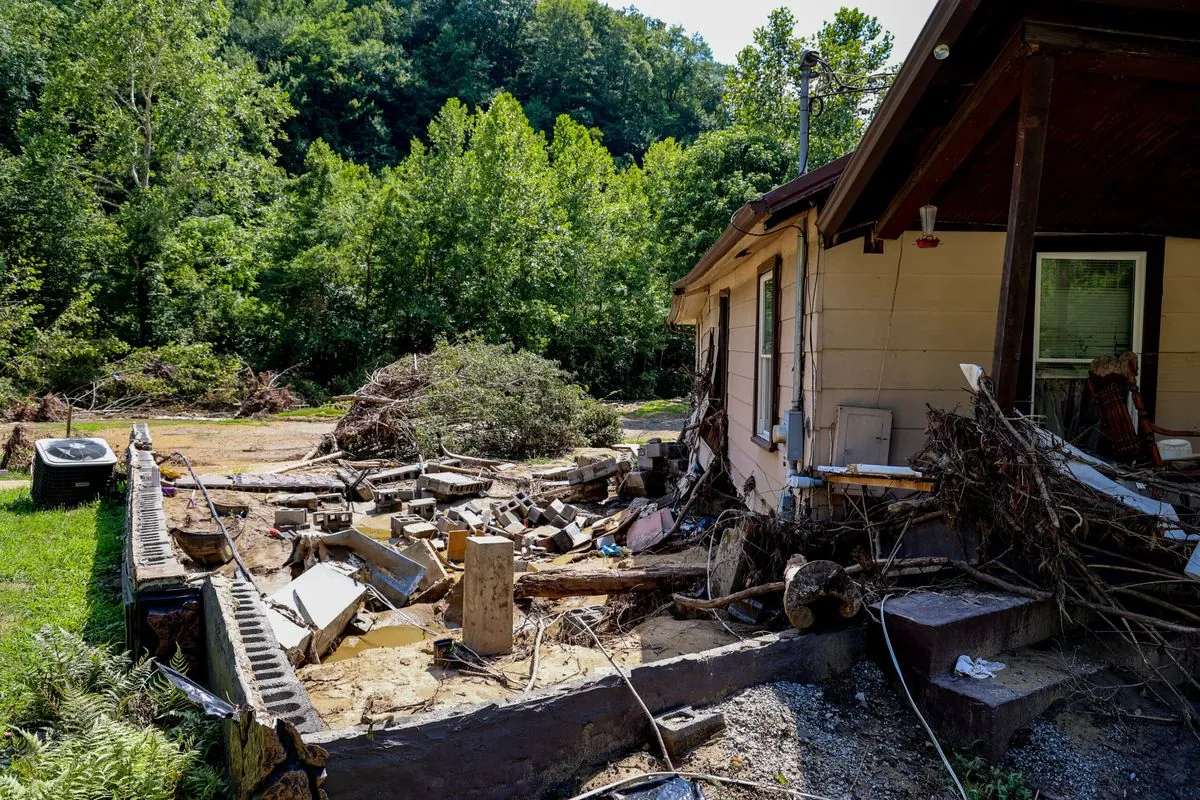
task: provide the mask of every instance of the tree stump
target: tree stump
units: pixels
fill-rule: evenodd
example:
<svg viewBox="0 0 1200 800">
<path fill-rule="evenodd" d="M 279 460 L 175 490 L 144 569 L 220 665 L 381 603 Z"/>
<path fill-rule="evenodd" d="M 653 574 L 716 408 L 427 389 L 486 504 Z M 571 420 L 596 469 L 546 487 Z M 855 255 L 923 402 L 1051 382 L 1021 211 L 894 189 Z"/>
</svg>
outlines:
<svg viewBox="0 0 1200 800">
<path fill-rule="evenodd" d="M 785 573 L 784 610 L 789 620 L 797 630 L 807 630 L 819 622 L 853 619 L 862 608 L 861 593 L 857 585 L 848 575 L 843 567 L 831 561 L 819 560 L 810 562 L 801 555 L 795 555 L 789 561 Z"/>
</svg>

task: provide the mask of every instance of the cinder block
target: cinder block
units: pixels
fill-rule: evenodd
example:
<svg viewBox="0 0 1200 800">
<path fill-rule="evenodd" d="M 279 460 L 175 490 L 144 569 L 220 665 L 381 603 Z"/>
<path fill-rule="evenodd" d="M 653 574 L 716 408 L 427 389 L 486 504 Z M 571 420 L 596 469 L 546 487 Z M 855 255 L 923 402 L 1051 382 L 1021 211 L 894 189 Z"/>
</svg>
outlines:
<svg viewBox="0 0 1200 800">
<path fill-rule="evenodd" d="M 546 519 L 546 511 L 540 507 L 533 505 L 528 509 L 527 519 L 530 525 L 536 526 L 544 523 Z"/>
<path fill-rule="evenodd" d="M 553 542 L 559 551 L 565 553 L 570 551 L 576 547 L 581 546 L 591 541 L 590 536 L 582 531 L 578 523 L 571 522 L 564 528 L 556 533 L 553 538 Z"/>
<path fill-rule="evenodd" d="M 723 714 L 719 712 L 699 712 L 689 705 L 655 717 L 655 724 L 670 756 L 674 759 L 682 756 L 717 733 L 725 729 L 726 725 Z"/>
<path fill-rule="evenodd" d="M 312 526 L 325 532 L 334 532 L 350 528 L 352 524 L 352 512 L 348 510 L 325 510 L 312 513 Z"/>
<path fill-rule="evenodd" d="M 404 512 L 417 515 L 428 520 L 432 519 L 436 510 L 436 498 L 426 498 L 416 499 L 409 502 L 403 508 Z"/>
<path fill-rule="evenodd" d="M 418 516 L 409 514 L 395 514 L 390 519 L 390 523 L 391 531 L 393 536 L 399 536 L 404 535 L 404 526 L 417 522 L 424 522 L 424 520 Z"/>
<path fill-rule="evenodd" d="M 447 577 L 447 573 L 431 543 L 426 539 L 421 539 L 399 549 L 400 554 L 405 556 L 416 562 L 425 568 L 425 573 L 418 588 L 422 591 L 426 591 Z M 419 523 L 423 525 L 428 525 L 428 523 Z"/>
<path fill-rule="evenodd" d="M 431 523 L 421 520 L 422 521 L 409 522 L 402 525 L 401 530 L 402 534 L 411 538 L 418 539 L 431 539 L 435 537 L 437 533 L 436 527 Z"/>
<path fill-rule="evenodd" d="M 641 452 L 653 459 L 667 457 L 667 445 L 657 438 L 648 441 L 644 445 Z"/>
<path fill-rule="evenodd" d="M 306 508 L 281 508 L 275 510 L 274 517 L 274 527 L 281 529 L 286 528 L 304 527 L 308 521 L 308 514 Z"/>
<path fill-rule="evenodd" d="M 461 508 L 452 508 L 446 513 L 450 518 L 461 523 L 469 528 L 481 530 L 483 526 L 483 521 L 479 515 L 462 506 Z"/>
</svg>

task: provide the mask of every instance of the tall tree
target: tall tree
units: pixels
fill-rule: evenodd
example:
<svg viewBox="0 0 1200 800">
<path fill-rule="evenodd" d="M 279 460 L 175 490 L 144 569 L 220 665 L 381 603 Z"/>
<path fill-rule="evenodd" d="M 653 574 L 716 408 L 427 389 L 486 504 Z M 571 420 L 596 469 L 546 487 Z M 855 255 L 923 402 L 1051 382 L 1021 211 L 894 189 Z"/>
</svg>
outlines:
<svg viewBox="0 0 1200 800">
<path fill-rule="evenodd" d="M 47 182 L 71 185 L 110 220 L 117 238 L 112 256 L 93 278 L 104 287 L 101 299 L 126 339 L 141 345 L 189 338 L 205 332 L 190 329 L 193 302 L 213 300 L 211 291 L 176 293 L 176 286 L 194 280 L 207 287 L 231 284 L 243 292 L 251 281 L 236 241 L 257 213 L 257 203 L 279 177 L 274 163 L 279 125 L 290 111 L 283 93 L 265 86 L 253 63 L 220 57 L 229 14 L 220 0 L 96 0 L 85 8 L 56 52 L 38 109 L 23 118 L 19 132 L 30 171 Z M 221 239 L 210 247 L 196 247 L 197 237 Z M 174 240 L 186 236 L 186 246 Z"/>
<path fill-rule="evenodd" d="M 874 18 L 858 10 L 844 7 L 812 37 L 804 38 L 795 35 L 796 19 L 787 7 L 772 10 L 766 25 L 755 30 L 754 43 L 741 50 L 728 79 L 726 101 L 735 124 L 773 131 L 795 149 L 798 143 L 802 54 L 807 49 L 817 50 L 825 64 L 817 69 L 811 87 L 813 102 L 809 163 L 810 168 L 820 166 L 854 149 L 883 92 L 890 83 L 891 74 L 884 69 L 892 53 L 892 37 Z"/>
</svg>

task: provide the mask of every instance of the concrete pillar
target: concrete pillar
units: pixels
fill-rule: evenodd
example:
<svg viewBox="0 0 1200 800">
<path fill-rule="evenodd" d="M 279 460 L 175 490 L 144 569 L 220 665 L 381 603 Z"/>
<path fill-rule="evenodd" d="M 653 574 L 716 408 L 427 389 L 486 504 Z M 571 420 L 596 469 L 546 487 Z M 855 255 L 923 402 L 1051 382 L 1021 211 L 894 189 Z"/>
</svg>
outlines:
<svg viewBox="0 0 1200 800">
<path fill-rule="evenodd" d="M 513 544 L 511 540 L 498 536 L 480 536 L 467 538 L 465 564 L 463 618 L 463 640 L 466 645 L 480 655 L 497 655 L 511 651 L 513 643 Z"/>
</svg>

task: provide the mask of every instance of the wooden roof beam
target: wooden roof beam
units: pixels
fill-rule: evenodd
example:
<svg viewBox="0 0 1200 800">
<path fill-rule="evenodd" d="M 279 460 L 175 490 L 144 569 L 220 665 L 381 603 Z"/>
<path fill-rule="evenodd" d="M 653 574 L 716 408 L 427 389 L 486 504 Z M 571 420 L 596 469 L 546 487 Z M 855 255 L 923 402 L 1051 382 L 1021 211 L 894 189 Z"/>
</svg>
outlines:
<svg viewBox="0 0 1200 800">
<path fill-rule="evenodd" d="M 939 187 L 949 180 L 961 164 L 1018 96 L 1024 60 L 1029 50 L 1018 35 L 1014 35 L 944 128 L 936 142 L 927 152 L 913 171 L 910 177 L 893 198 L 875 226 L 875 239 L 894 239 L 901 235 L 917 217 L 919 208 L 930 200 Z"/>
<path fill-rule="evenodd" d="M 1200 83 L 1200 39 L 1134 32 L 1097 26 L 1082 26 L 1032 19 L 1024 23 L 1025 39 L 1033 47 L 1056 55 L 1059 68 L 1184 83 Z"/>
</svg>

